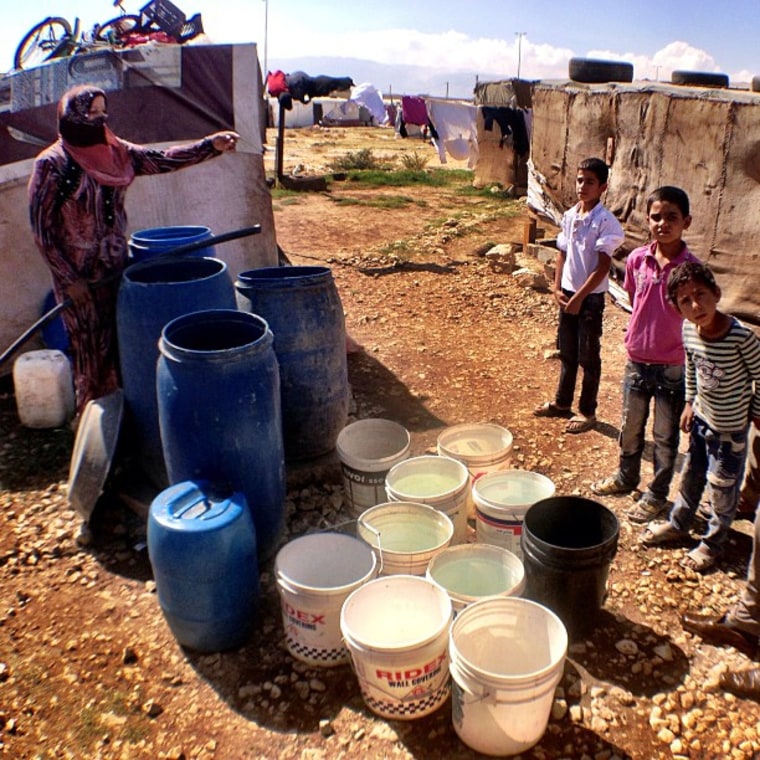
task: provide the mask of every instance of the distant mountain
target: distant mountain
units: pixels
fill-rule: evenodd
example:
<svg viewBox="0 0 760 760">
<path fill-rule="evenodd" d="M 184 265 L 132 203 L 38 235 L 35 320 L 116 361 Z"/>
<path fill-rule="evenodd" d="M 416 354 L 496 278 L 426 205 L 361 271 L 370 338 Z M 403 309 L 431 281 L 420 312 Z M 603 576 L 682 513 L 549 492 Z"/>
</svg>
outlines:
<svg viewBox="0 0 760 760">
<path fill-rule="evenodd" d="M 267 68 L 272 71 L 281 70 L 287 73 L 302 71 L 311 76 L 325 75 L 337 77 L 350 76 L 356 85 L 367 82 L 373 84 L 384 96 L 397 95 L 427 95 L 437 97 L 455 97 L 468 99 L 472 98 L 474 87 L 477 81 L 477 73 L 457 72 L 446 72 L 439 69 L 425 68 L 403 64 L 383 64 L 367 60 L 334 56 L 330 57 L 272 58 L 267 61 Z M 485 81 L 492 81 L 498 77 L 480 77 Z"/>
</svg>

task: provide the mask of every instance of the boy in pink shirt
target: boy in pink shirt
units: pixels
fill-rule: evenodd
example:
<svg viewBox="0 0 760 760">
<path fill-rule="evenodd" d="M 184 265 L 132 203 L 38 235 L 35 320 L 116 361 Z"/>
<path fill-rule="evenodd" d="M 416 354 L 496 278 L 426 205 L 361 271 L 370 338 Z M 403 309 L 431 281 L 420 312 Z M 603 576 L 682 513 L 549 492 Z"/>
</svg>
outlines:
<svg viewBox="0 0 760 760">
<path fill-rule="evenodd" d="M 682 240 L 682 235 L 691 223 L 688 195 L 678 187 L 662 186 L 647 198 L 647 216 L 652 242 L 635 250 L 627 257 L 624 286 L 633 306 L 625 341 L 628 356 L 623 385 L 623 410 L 619 440 L 620 452 L 618 468 L 612 476 L 592 484 L 591 491 L 601 496 L 631 493 L 638 487 L 647 421 L 651 404 L 654 399 L 653 454 L 654 476 L 639 499 L 626 514 L 632 522 L 645 523 L 669 508 L 668 495 L 679 445 L 679 422 L 684 403 L 684 352 L 681 330 L 683 318 L 667 297 L 667 276 L 675 266 L 688 261 L 698 261 Z"/>
</svg>

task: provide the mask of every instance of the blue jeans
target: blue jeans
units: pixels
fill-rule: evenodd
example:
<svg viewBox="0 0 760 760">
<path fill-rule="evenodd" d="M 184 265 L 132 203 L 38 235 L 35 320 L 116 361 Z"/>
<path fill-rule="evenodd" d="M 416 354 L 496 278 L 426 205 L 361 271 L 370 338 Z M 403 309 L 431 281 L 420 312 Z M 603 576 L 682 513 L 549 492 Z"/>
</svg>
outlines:
<svg viewBox="0 0 760 760">
<path fill-rule="evenodd" d="M 654 400 L 653 437 L 654 445 L 653 458 L 654 476 L 647 487 L 648 494 L 657 499 L 667 499 L 679 447 L 679 421 L 684 405 L 683 365 L 645 364 L 630 361 L 626 363 L 623 385 L 623 412 L 619 439 L 620 453 L 618 472 L 615 477 L 617 481 L 632 490 L 639 485 L 642 456 L 645 444 L 645 431 L 652 400 Z"/>
<path fill-rule="evenodd" d="M 601 346 L 602 322 L 605 300 L 605 293 L 595 293 L 587 296 L 582 303 L 580 311 L 577 315 L 570 315 L 559 309 L 558 343 L 561 365 L 560 377 L 555 400 L 557 407 L 569 408 L 573 405 L 578 368 L 583 368 L 583 377 L 578 408 L 580 413 L 586 416 L 594 416 L 596 409 L 598 392 L 601 376 Z M 564 294 L 569 297 L 574 294 L 563 289 Z"/>
<path fill-rule="evenodd" d="M 670 513 L 669 522 L 679 531 L 688 531 L 698 508 L 706 485 L 709 484 L 709 494 L 711 514 L 706 533 L 702 536 L 702 542 L 711 551 L 717 554 L 721 552 L 736 512 L 739 489 L 744 471 L 747 437 L 747 430 L 725 433 L 714 432 L 701 417 L 695 415 L 690 435 L 689 448 L 682 474 L 679 496 Z"/>
</svg>

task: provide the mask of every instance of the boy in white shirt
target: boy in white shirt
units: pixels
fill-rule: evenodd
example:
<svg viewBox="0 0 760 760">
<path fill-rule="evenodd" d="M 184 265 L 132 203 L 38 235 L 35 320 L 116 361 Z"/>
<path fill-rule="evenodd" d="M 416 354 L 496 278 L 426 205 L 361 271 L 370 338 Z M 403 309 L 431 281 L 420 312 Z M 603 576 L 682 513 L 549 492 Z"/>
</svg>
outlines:
<svg viewBox="0 0 760 760">
<path fill-rule="evenodd" d="M 616 218 L 600 201 L 607 188 L 608 166 L 599 158 L 587 158 L 579 164 L 576 177 L 577 204 L 564 214 L 557 242 L 558 251 L 553 296 L 559 307 L 558 343 L 561 365 L 560 377 L 555 399 L 541 404 L 532 413 L 539 417 L 570 417 L 565 432 L 576 434 L 592 429 L 596 422 L 597 399 L 601 373 L 601 350 L 602 320 L 612 254 L 624 241 L 624 232 Z M 579 366 L 584 370 L 577 415 L 571 412 Z"/>
</svg>

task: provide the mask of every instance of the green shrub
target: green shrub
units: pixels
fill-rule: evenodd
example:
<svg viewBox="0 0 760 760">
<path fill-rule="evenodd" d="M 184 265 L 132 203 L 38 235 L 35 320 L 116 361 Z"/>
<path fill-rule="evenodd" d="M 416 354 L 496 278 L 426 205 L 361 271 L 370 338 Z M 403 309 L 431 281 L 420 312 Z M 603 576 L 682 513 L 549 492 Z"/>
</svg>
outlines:
<svg viewBox="0 0 760 760">
<path fill-rule="evenodd" d="M 348 152 L 344 156 L 338 157 L 331 162 L 330 168 L 335 171 L 361 170 L 378 169 L 381 164 L 377 157 L 373 154 L 371 149 L 362 149 L 355 152 Z"/>
<path fill-rule="evenodd" d="M 416 150 L 411 153 L 401 154 L 401 162 L 403 167 L 408 170 L 417 171 L 421 171 L 425 169 L 428 159 L 424 155 L 420 154 Z"/>
</svg>

